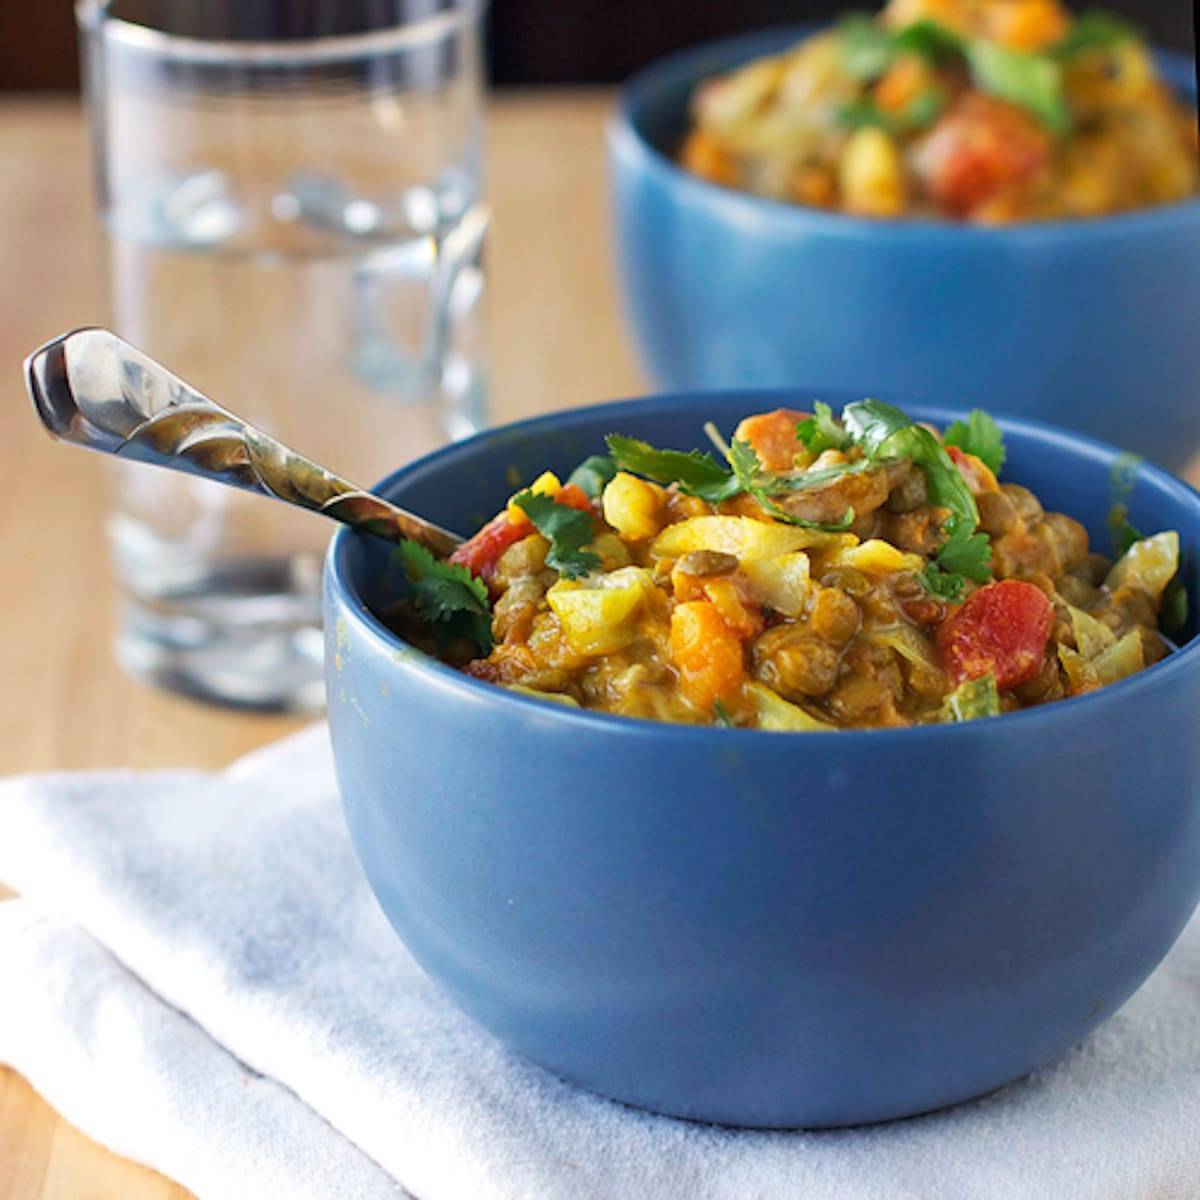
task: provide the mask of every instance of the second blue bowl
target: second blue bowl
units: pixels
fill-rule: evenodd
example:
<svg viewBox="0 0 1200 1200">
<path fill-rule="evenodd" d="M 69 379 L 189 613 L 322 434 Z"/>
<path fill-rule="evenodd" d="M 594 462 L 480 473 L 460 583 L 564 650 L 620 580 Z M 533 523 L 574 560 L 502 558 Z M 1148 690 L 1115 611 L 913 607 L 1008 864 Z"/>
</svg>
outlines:
<svg viewBox="0 0 1200 1200">
<path fill-rule="evenodd" d="M 1110 218 L 985 229 L 946 222 L 878 222 L 813 210 L 715 186 L 685 172 L 673 160 L 696 84 L 760 55 L 777 52 L 813 30 L 792 27 L 736 38 L 675 55 L 639 73 L 625 86 L 608 134 L 619 261 L 628 314 L 644 361 L 662 388 L 789 387 L 803 381 L 833 388 L 870 386 L 911 399 L 953 397 L 956 404 L 1053 421 L 1135 450 L 1172 469 L 1181 469 L 1200 447 L 1200 199 Z M 1168 81 L 1194 103 L 1194 66 L 1183 57 L 1163 54 L 1158 61 Z"/>
</svg>

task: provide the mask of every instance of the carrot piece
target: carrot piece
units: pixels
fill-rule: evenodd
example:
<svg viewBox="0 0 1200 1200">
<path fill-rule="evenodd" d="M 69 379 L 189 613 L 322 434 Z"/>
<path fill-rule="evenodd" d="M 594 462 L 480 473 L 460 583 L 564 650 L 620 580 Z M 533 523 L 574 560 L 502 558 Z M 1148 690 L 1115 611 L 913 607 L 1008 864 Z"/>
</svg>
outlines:
<svg viewBox="0 0 1200 1200">
<path fill-rule="evenodd" d="M 502 513 L 485 525 L 474 535 L 455 549 L 448 558 L 451 563 L 465 566 L 473 573 L 489 583 L 495 572 L 497 564 L 504 551 L 533 531 L 532 523 L 528 519 L 518 522 L 511 521 L 506 513 Z"/>
<path fill-rule="evenodd" d="M 595 514 L 595 507 L 592 501 L 582 489 L 576 485 L 568 483 L 559 489 L 554 497 L 556 503 L 571 507 L 589 514 Z"/>
<path fill-rule="evenodd" d="M 765 468 L 771 471 L 781 471 L 793 468 L 796 454 L 805 448 L 796 435 L 796 425 L 810 414 L 784 408 L 769 412 L 750 416 L 740 422 L 734 434 L 735 439 L 747 442 L 752 446 Z"/>
<path fill-rule="evenodd" d="M 706 716 L 711 714 L 715 702 L 734 703 L 746 678 L 745 657 L 741 641 L 722 619 L 716 606 L 708 601 L 694 601 L 677 605 L 672 613 L 670 639 L 672 656 L 679 672 L 681 693 L 691 705 Z"/>
</svg>

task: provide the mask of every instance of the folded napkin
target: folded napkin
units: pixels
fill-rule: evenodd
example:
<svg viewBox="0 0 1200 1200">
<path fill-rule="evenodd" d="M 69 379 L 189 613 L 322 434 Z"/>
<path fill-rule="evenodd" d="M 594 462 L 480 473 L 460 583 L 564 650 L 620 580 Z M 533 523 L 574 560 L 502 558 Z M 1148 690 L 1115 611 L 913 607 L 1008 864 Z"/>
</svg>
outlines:
<svg viewBox="0 0 1200 1200">
<path fill-rule="evenodd" d="M 870 1128 L 808 1133 L 733 1131 L 654 1116 L 587 1094 L 509 1052 L 455 1009 L 412 961 L 374 904 L 343 829 L 323 726 L 241 761 L 227 772 L 98 773 L 19 778 L 0 784 L 0 877 L 27 898 L 0 904 L 0 1053 L 86 1133 L 177 1178 L 204 1200 L 418 1196 L 423 1200 L 607 1200 L 749 1200 L 802 1196 L 809 1200 L 1103 1200 L 1194 1200 L 1200 1193 L 1200 925 L 1194 921 L 1162 968 L 1126 1007 L 1062 1062 L 990 1097 L 930 1116 Z"/>
</svg>

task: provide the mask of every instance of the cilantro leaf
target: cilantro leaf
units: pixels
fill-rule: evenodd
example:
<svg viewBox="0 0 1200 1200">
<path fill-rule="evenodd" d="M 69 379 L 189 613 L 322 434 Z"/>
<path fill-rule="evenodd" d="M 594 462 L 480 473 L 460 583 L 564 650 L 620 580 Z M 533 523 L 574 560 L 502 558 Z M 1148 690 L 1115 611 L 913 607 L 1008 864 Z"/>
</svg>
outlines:
<svg viewBox="0 0 1200 1200">
<path fill-rule="evenodd" d="M 990 578 L 991 546 L 986 535 L 976 532 L 979 521 L 978 508 L 969 487 L 937 438 L 895 406 L 876 400 L 866 400 L 845 406 L 842 421 L 873 462 L 889 456 L 909 457 L 925 476 L 929 501 L 951 511 L 942 528 L 949 537 L 921 577 L 931 594 L 952 602 L 961 597 L 967 577 L 982 582 Z"/>
<path fill-rule="evenodd" d="M 836 33 L 841 64 L 848 73 L 865 82 L 876 80 L 903 54 L 915 54 L 934 64 L 948 56 L 964 54 L 964 39 L 948 27 L 928 18 L 918 20 L 897 31 L 889 30 L 872 17 L 862 14 L 852 14 L 838 23 Z"/>
<path fill-rule="evenodd" d="M 964 575 L 978 582 L 985 582 L 990 578 L 991 546 L 987 536 L 976 531 L 972 525 L 953 515 L 942 528 L 950 535 L 938 552 L 936 560 L 939 567 L 945 571 Z"/>
<path fill-rule="evenodd" d="M 706 452 L 695 450 L 686 452 L 656 449 L 639 439 L 613 434 L 605 439 L 611 454 L 619 468 L 663 484 L 676 483 L 686 493 L 714 503 L 735 496 L 739 489 L 736 477 L 722 467 Z"/>
<path fill-rule="evenodd" d="M 486 585 L 464 566 L 436 559 L 426 548 L 411 540 L 399 542 L 398 551 L 409 580 L 411 597 L 417 612 L 430 627 L 440 649 L 456 637 L 473 641 L 483 655 L 489 654 L 493 643 L 490 603 Z"/>
<path fill-rule="evenodd" d="M 971 533 L 978 524 L 978 511 L 974 498 L 958 470 L 934 435 L 922 426 L 916 424 L 897 406 L 876 400 L 869 399 L 847 405 L 843 412 L 843 424 L 874 462 L 885 457 L 909 457 L 925 475 L 929 499 L 935 504 L 948 509 L 970 525 Z"/>
<path fill-rule="evenodd" d="M 1006 450 L 1002 432 L 991 416 L 981 409 L 974 409 L 969 414 L 966 422 L 956 421 L 947 428 L 943 436 L 943 444 L 954 445 L 966 452 L 975 455 L 998 476 L 1006 459 Z"/>
<path fill-rule="evenodd" d="M 869 467 L 867 462 L 849 464 L 811 473 L 781 474 L 765 471 L 751 443 L 736 440 L 727 448 L 713 427 L 710 432 L 726 452 L 731 469 L 723 469 L 707 452 L 658 450 L 639 440 L 618 435 L 609 435 L 606 441 L 619 467 L 661 483 L 675 483 L 686 493 L 712 503 L 719 503 L 740 494 L 751 495 L 765 511 L 779 520 L 799 527 L 839 532 L 849 527 L 855 516 L 849 509 L 838 523 L 819 523 L 794 516 L 773 502 L 772 497 L 808 487 L 817 487 L 840 475 Z"/>
<path fill-rule="evenodd" d="M 578 487 L 591 499 L 597 499 L 617 472 L 617 465 L 611 456 L 591 455 L 583 460 L 570 475 L 567 482 Z"/>
<path fill-rule="evenodd" d="M 989 580 L 992 554 L 990 542 L 987 536 L 976 531 L 972 525 L 956 515 L 952 515 L 942 528 L 949 536 L 923 574 L 922 579 L 930 593 L 953 603 L 962 597 L 967 577 L 981 583 Z"/>
<path fill-rule="evenodd" d="M 838 24 L 836 30 L 839 57 L 842 66 L 851 76 L 864 81 L 871 81 L 883 75 L 894 59 L 896 51 L 893 36 L 889 31 L 871 16 L 860 13 L 846 15 Z"/>
<path fill-rule="evenodd" d="M 713 723 L 718 726 L 728 728 L 733 728 L 734 724 L 733 720 L 721 699 L 717 697 L 713 704 Z"/>
<path fill-rule="evenodd" d="M 813 406 L 813 415 L 797 424 L 796 436 L 812 454 L 818 455 L 827 449 L 845 449 L 850 443 L 851 437 L 842 426 L 833 416 L 831 407 L 824 402 L 816 401 Z"/>
<path fill-rule="evenodd" d="M 1011 49 L 993 41 L 983 38 L 970 40 L 966 45 L 966 55 L 974 83 L 983 91 L 1027 109 L 1053 133 L 1060 136 L 1070 132 L 1072 120 L 1065 96 L 1061 63 L 1049 56 Z"/>
<path fill-rule="evenodd" d="M 897 31 L 893 36 L 893 43 L 897 51 L 917 54 L 931 62 L 954 55 L 963 55 L 965 44 L 963 37 L 948 27 L 928 18 L 922 18 Z"/>
<path fill-rule="evenodd" d="M 921 574 L 920 578 L 923 585 L 930 594 L 950 603 L 956 603 L 962 598 L 965 588 L 965 578 L 962 574 L 943 571 L 936 561 L 932 561 Z"/>
<path fill-rule="evenodd" d="M 1059 60 L 1068 61 L 1084 53 L 1099 49 L 1109 49 L 1123 42 L 1143 40 L 1141 32 L 1135 25 L 1108 12 L 1091 11 L 1082 14 L 1073 22 L 1064 37 L 1050 49 L 1049 53 Z"/>
<path fill-rule="evenodd" d="M 576 579 L 598 568 L 601 564 L 600 556 L 583 548 L 592 542 L 594 534 L 592 520 L 587 513 L 556 501 L 550 496 L 533 492 L 527 489 L 514 497 L 514 503 L 524 511 L 541 534 L 551 542 L 545 563 L 566 579 Z"/>
</svg>

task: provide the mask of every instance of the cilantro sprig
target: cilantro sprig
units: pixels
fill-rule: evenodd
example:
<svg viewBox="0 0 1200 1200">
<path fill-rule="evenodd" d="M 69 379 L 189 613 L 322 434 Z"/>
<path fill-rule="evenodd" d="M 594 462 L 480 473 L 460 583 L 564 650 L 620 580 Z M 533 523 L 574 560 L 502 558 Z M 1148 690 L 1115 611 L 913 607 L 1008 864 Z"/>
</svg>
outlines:
<svg viewBox="0 0 1200 1200">
<path fill-rule="evenodd" d="M 481 655 L 487 655 L 493 646 L 492 617 L 486 585 L 464 566 L 436 559 L 426 548 L 410 539 L 398 543 L 398 550 L 409 582 L 411 599 L 418 614 L 429 626 L 440 650 L 455 639 L 469 640 L 477 646 Z"/>
<path fill-rule="evenodd" d="M 732 472 L 721 467 L 709 453 L 697 450 L 683 451 L 658 449 L 643 440 L 611 433 L 606 439 L 611 456 L 620 469 L 664 485 L 675 483 L 686 493 L 714 504 L 732 498 L 741 488 Z"/>
<path fill-rule="evenodd" d="M 935 436 L 894 405 L 870 399 L 848 405 L 843 411 L 843 424 L 873 462 L 885 457 L 908 457 L 925 475 L 928 497 L 935 504 L 950 510 L 950 515 L 942 527 L 948 538 L 922 576 L 930 593 L 952 601 L 962 596 L 967 578 L 984 583 L 990 576 L 991 548 L 987 536 L 977 532 L 979 521 L 978 507 L 962 475 Z"/>
<path fill-rule="evenodd" d="M 801 527 L 830 531 L 844 531 L 854 520 L 853 510 L 847 510 L 837 522 L 814 522 L 793 515 L 777 503 L 776 498 L 794 492 L 818 488 L 843 475 L 865 469 L 869 464 L 855 463 L 820 471 L 789 474 L 767 471 L 750 443 L 736 439 L 727 447 L 712 430 L 711 435 L 720 445 L 729 465 L 725 469 L 707 452 L 697 451 L 658 450 L 642 440 L 612 434 L 606 439 L 610 452 L 620 469 L 643 476 L 661 484 L 675 484 L 685 493 L 715 504 L 742 494 L 751 496 L 766 511 L 780 521 Z"/>
<path fill-rule="evenodd" d="M 551 542 L 545 562 L 566 579 L 576 579 L 600 568 L 601 558 L 592 551 L 584 548 L 593 541 L 594 531 L 591 517 L 583 511 L 558 502 L 549 495 L 537 493 L 527 489 L 514 497 L 514 503 L 525 512 L 539 532 Z"/>
<path fill-rule="evenodd" d="M 956 420 L 944 431 L 943 444 L 956 446 L 967 453 L 973 454 L 986 464 L 993 473 L 998 475 L 1003 467 L 1007 453 L 1002 432 L 992 417 L 982 409 L 974 409 L 968 415 L 967 421 Z"/>
<path fill-rule="evenodd" d="M 797 423 L 796 436 L 812 454 L 817 455 L 828 449 L 845 450 L 851 443 L 851 436 L 833 416 L 831 406 L 821 401 L 815 401 L 813 405 L 813 415 Z"/>
<path fill-rule="evenodd" d="M 614 476 L 617 469 L 616 464 L 610 456 L 592 455 L 584 459 L 571 474 L 567 482 L 578 487 L 591 499 L 597 499 Z"/>
<path fill-rule="evenodd" d="M 1088 12 L 1075 19 L 1061 41 L 1038 52 L 1016 50 L 984 37 L 965 37 L 928 17 L 891 31 L 867 15 L 849 15 L 836 27 L 840 59 L 847 72 L 866 84 L 878 80 L 902 55 L 913 54 L 935 64 L 951 57 L 965 62 L 976 88 L 1027 109 L 1054 134 L 1061 136 L 1071 131 L 1072 119 L 1065 92 L 1063 66 L 1085 52 L 1110 49 L 1124 41 L 1140 39 L 1138 28 L 1104 12 Z M 891 119 L 867 102 L 846 106 L 839 119 L 852 127 L 871 123 L 898 133 L 928 122 L 938 115 L 931 101 L 924 101 L 916 110 Z"/>
</svg>

